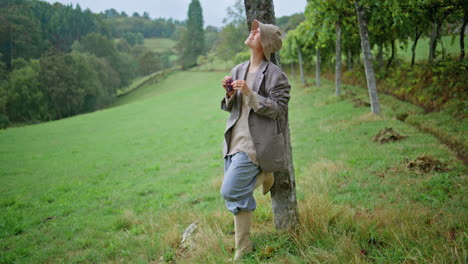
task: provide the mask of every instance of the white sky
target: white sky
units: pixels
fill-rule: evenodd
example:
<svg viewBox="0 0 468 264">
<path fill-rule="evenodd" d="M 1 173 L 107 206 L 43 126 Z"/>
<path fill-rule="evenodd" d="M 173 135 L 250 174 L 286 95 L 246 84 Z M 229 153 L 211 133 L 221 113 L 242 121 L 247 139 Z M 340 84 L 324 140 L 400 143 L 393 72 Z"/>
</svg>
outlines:
<svg viewBox="0 0 468 264">
<path fill-rule="evenodd" d="M 113 8 L 120 12 L 125 11 L 129 16 L 136 12 L 142 15 L 144 11 L 148 12 L 151 18 L 160 18 L 158 17 L 171 18 L 184 21 L 187 17 L 188 7 L 192 0 L 154 0 L 150 1 L 146 0 L 45 0 L 50 3 L 59 2 L 63 4 L 73 4 L 74 8 L 78 3 L 83 10 L 89 8 L 92 12 L 96 13 Z M 223 18 L 226 16 L 226 8 L 233 5 L 236 0 L 200 0 L 201 5 L 203 10 L 204 26 L 211 25 L 221 27 Z M 274 4 L 276 18 L 304 11 L 307 1 L 305 0 L 273 0 Z"/>
</svg>

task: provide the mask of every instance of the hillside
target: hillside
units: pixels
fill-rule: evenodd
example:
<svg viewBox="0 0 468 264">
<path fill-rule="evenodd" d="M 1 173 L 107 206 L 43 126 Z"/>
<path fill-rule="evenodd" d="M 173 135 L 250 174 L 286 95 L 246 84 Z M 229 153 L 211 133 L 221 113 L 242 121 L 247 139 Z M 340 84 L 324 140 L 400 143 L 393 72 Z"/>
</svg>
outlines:
<svg viewBox="0 0 468 264">
<path fill-rule="evenodd" d="M 160 83 L 139 89 L 128 98 L 122 98 L 117 107 L 61 120 L 0 131 L 0 239 L 2 247 L 0 263 L 44 263 L 48 262 L 81 263 L 154 263 L 176 261 L 180 263 L 223 263 L 231 254 L 234 239 L 232 217 L 225 208 L 219 190 L 223 174 L 221 151 L 223 131 L 227 114 L 219 109 L 222 92 L 219 83 L 225 72 L 176 72 Z M 366 90 L 345 85 L 343 98 L 335 99 L 333 85 L 325 80 L 323 87 L 302 87 L 294 84 L 290 104 L 290 121 L 301 225 L 299 234 L 287 235 L 274 232 L 269 198 L 256 193 L 258 207 L 254 214 L 252 236 L 256 251 L 245 259 L 245 263 L 372 263 L 393 263 L 406 261 L 413 263 L 462 263 L 466 255 L 467 183 L 465 168 L 452 152 L 430 135 L 424 134 L 394 117 L 404 109 L 417 112 L 421 109 L 382 94 L 381 116 L 373 116 L 367 107 L 353 107 L 353 96 L 366 100 Z M 181 234 L 188 225 L 198 220 L 200 226 L 194 237 L 198 246 L 185 252 L 178 251 Z M 372 141 L 375 135 L 387 126 L 408 137 L 396 142 L 381 144 Z M 441 163 L 428 172 L 420 167 L 408 167 L 422 153 Z"/>
<path fill-rule="evenodd" d="M 176 43 L 174 40 L 167 38 L 148 38 L 144 40 L 144 46 L 150 50 L 154 52 L 166 52 L 171 51 L 173 50 Z"/>
</svg>

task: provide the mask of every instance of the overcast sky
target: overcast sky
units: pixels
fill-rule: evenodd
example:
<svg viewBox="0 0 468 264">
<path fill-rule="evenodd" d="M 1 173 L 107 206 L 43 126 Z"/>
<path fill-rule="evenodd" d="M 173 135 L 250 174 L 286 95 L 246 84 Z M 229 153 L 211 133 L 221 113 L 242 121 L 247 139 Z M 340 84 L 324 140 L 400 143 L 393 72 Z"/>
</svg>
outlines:
<svg viewBox="0 0 468 264">
<path fill-rule="evenodd" d="M 145 11 L 149 13 L 151 18 L 160 18 L 158 17 L 168 18 L 172 17 L 173 19 L 182 20 L 187 19 L 187 11 L 191 0 L 107 0 L 45 0 L 51 3 L 58 2 L 65 4 L 73 4 L 74 8 L 78 3 L 83 10 L 89 8 L 92 12 L 96 13 L 113 8 L 119 12 L 124 11 L 129 15 L 137 12 L 141 15 Z M 223 18 L 226 16 L 226 8 L 233 5 L 236 0 L 200 0 L 203 11 L 204 22 L 204 26 L 211 25 L 221 27 Z M 307 1 L 305 0 L 273 0 L 274 4 L 275 12 L 276 17 L 293 14 L 304 11 Z"/>
</svg>

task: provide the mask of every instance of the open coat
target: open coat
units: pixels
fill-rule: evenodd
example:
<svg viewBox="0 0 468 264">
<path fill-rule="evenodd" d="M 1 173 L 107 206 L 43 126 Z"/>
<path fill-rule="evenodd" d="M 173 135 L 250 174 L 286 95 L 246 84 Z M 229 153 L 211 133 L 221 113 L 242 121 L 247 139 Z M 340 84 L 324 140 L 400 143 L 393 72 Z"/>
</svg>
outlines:
<svg viewBox="0 0 468 264">
<path fill-rule="evenodd" d="M 248 87 L 252 90 L 250 97 L 249 104 L 252 108 L 250 111 L 248 119 L 250 132 L 256 149 L 258 163 L 262 171 L 267 172 L 274 172 L 287 168 L 286 159 L 285 139 L 283 133 L 286 128 L 286 119 L 288 112 L 288 104 L 290 96 L 290 85 L 286 75 L 282 72 L 280 68 L 271 62 L 263 60 L 255 75 L 252 87 Z M 228 101 L 225 97 L 221 102 L 221 109 L 230 112 L 224 135 L 223 158 L 229 151 L 229 144 L 231 137 L 232 128 L 239 118 L 242 105 L 242 98 L 241 93 L 238 89 Z M 245 80 L 250 64 L 250 60 L 235 66 L 231 72 L 231 75 L 234 80 Z"/>
</svg>

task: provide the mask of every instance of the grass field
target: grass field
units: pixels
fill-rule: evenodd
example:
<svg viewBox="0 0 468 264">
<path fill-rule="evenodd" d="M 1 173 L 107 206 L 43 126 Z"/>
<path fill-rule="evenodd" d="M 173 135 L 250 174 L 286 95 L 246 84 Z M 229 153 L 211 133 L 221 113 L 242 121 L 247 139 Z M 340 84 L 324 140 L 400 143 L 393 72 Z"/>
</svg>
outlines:
<svg viewBox="0 0 468 264">
<path fill-rule="evenodd" d="M 52 122 L 0 131 L 0 263 L 155 263 L 176 261 L 180 263 L 224 263 L 231 255 L 234 242 L 232 216 L 224 207 L 219 191 L 222 180 L 222 135 L 227 114 L 219 109 L 222 92 L 218 82 L 227 72 L 176 72 L 160 83 L 139 89 L 117 103 L 118 107 Z M 374 117 L 368 108 L 353 106 L 350 97 L 335 98 L 332 84 L 325 81 L 322 87 L 302 87 L 294 84 L 290 104 L 290 121 L 301 223 L 298 235 L 274 232 L 269 197 L 256 194 L 258 206 L 255 212 L 252 236 L 256 251 L 245 258 L 244 263 L 463 263 L 467 261 L 467 179 L 465 169 L 453 153 L 431 136 L 395 119 L 395 113 L 405 110 L 419 112 L 418 108 L 381 94 L 382 114 Z M 423 152 L 446 163 L 447 170 L 421 174 L 406 168 L 407 162 Z M 183 230 L 197 219 L 200 227 L 194 234 L 197 247 L 184 252 L 177 250 Z M 392 127 L 407 137 L 401 141 L 379 145 L 371 140 L 383 127 Z M 345 85 L 345 93 L 352 91 L 366 101 L 365 89 Z"/>
<path fill-rule="evenodd" d="M 122 88 L 117 91 L 117 96 L 121 96 L 119 95 L 126 93 L 124 92 L 130 91 L 141 85 L 141 84 L 152 76 L 151 74 L 146 76 L 141 76 L 137 77 L 134 79 L 132 81 L 127 87 Z"/>
<path fill-rule="evenodd" d="M 180 81 L 180 85 L 173 77 L 177 78 L 180 76 L 178 75 L 171 76 L 171 73 L 168 79 L 162 77 L 162 81 L 155 83 L 151 85 L 145 86 L 140 87 L 131 93 L 127 95 L 117 98 L 113 105 L 113 106 L 117 106 L 148 98 L 164 93 L 173 92 L 182 88 L 186 88 L 187 87 L 182 85 L 190 85 L 189 81 L 185 83 L 181 82 Z"/>
<path fill-rule="evenodd" d="M 174 40 L 167 38 L 148 38 L 144 39 L 144 46 L 146 47 L 150 50 L 157 53 L 160 52 L 173 52 L 175 47 L 176 43 Z M 178 54 L 172 54 L 169 56 L 169 60 L 172 64 L 176 62 L 178 58 Z"/>
<path fill-rule="evenodd" d="M 154 52 L 163 52 L 168 51 L 173 49 L 176 43 L 174 40 L 167 38 L 145 38 L 144 41 L 144 46 L 148 48 L 150 50 Z"/>
<path fill-rule="evenodd" d="M 444 48 L 446 55 L 458 56 L 460 53 L 460 46 L 459 41 L 460 37 L 457 35 L 455 36 L 443 36 L 437 46 L 436 50 L 440 57 Z M 416 53 L 415 58 L 416 61 L 427 61 L 429 54 L 429 38 L 421 38 L 418 42 L 415 53 Z M 412 55 L 411 48 L 414 42 L 409 41 L 407 46 L 400 47 L 397 44 L 397 56 L 398 56 L 408 62 L 411 62 Z M 468 35 L 463 39 L 465 39 L 465 47 L 468 42 Z M 375 48 L 372 55 L 377 56 L 377 49 Z M 387 53 L 390 55 L 390 50 L 388 50 Z"/>
</svg>

